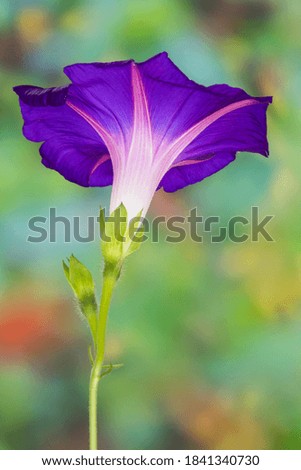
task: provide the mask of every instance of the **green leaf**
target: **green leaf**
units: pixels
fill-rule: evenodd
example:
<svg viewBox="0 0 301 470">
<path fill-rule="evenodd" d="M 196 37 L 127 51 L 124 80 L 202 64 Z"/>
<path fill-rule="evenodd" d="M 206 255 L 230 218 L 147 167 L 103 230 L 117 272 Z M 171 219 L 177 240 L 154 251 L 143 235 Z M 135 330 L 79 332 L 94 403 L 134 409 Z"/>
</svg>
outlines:
<svg viewBox="0 0 301 470">
<path fill-rule="evenodd" d="M 124 364 L 119 363 L 121 364 L 117 364 L 103 365 L 102 367 L 102 371 L 100 375 L 100 379 L 101 378 L 105 376 L 110 374 L 114 369 L 118 369 L 124 366 L 122 365 Z"/>
</svg>

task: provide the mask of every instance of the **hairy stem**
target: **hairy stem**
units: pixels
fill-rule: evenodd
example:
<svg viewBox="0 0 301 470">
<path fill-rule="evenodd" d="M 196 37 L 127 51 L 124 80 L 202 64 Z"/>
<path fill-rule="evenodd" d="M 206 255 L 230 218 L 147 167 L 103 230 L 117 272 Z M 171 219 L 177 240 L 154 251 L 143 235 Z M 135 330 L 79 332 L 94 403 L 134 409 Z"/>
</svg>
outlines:
<svg viewBox="0 0 301 470">
<path fill-rule="evenodd" d="M 97 450 L 98 446 L 97 411 L 98 397 L 98 385 L 101 377 L 105 348 L 105 339 L 107 319 L 113 291 L 115 285 L 119 275 L 119 272 L 115 269 L 111 269 L 106 266 L 104 271 L 103 280 L 103 285 L 99 313 L 97 321 L 96 342 L 95 360 L 91 370 L 89 392 L 89 428 L 90 450 Z"/>
</svg>

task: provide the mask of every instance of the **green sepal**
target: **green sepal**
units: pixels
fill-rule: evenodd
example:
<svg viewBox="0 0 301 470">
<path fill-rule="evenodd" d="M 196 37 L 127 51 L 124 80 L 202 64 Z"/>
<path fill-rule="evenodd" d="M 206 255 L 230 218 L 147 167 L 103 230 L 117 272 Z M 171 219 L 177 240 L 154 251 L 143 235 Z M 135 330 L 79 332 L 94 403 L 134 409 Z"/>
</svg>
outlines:
<svg viewBox="0 0 301 470">
<path fill-rule="evenodd" d="M 92 368 L 94 365 L 94 357 L 92 347 L 90 344 L 88 347 L 88 355 Z"/>
<path fill-rule="evenodd" d="M 79 303 L 80 309 L 84 316 L 88 322 L 94 342 L 96 339 L 97 315 L 97 303 L 95 293 L 95 287 L 93 278 L 88 268 L 81 263 L 73 254 L 68 260 L 69 266 L 63 261 L 63 267 L 65 275 Z"/>
<path fill-rule="evenodd" d="M 100 215 L 99 219 L 100 223 L 101 247 L 105 262 L 110 265 L 117 265 L 123 258 L 123 247 L 125 240 L 125 235 L 127 227 L 127 211 L 122 203 L 109 217 L 105 218 L 104 208 L 100 210 Z"/>
<path fill-rule="evenodd" d="M 144 227 L 141 218 L 141 212 L 133 219 L 128 224 L 127 211 L 124 205 L 122 203 L 109 217 L 105 218 L 104 208 L 100 210 L 100 215 L 99 219 L 102 251 L 105 262 L 108 267 L 121 267 L 124 259 L 135 251 L 137 251 L 143 241 L 144 233 Z"/>
<path fill-rule="evenodd" d="M 139 249 L 143 241 L 145 241 L 144 236 L 145 232 L 145 228 L 143 224 L 143 219 L 141 219 L 141 212 L 138 216 L 131 220 L 129 227 L 128 237 L 129 237 L 130 242 L 128 245 L 127 250 L 125 254 L 126 257 L 135 252 Z M 137 227 L 138 224 L 138 229 Z"/>
</svg>

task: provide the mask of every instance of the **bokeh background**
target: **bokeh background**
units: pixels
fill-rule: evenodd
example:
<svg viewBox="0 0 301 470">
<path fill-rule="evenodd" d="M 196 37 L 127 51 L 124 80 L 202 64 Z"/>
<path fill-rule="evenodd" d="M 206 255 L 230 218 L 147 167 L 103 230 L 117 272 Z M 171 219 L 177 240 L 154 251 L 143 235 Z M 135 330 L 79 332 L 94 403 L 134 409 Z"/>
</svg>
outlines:
<svg viewBox="0 0 301 470">
<path fill-rule="evenodd" d="M 203 215 L 219 215 L 223 226 L 234 214 L 249 217 L 251 206 L 259 206 L 261 215 L 275 215 L 269 228 L 274 241 L 212 244 L 207 237 L 202 244 L 188 240 L 178 245 L 165 243 L 166 228 L 159 229 L 163 240 L 157 244 L 146 243 L 139 253 L 129 259 L 113 302 L 108 329 L 107 361 L 124 363 L 124 367 L 102 381 L 100 395 L 101 447 L 110 449 L 301 449 L 301 170 L 300 164 L 301 12 L 299 0 L 88 0 L 22 0 L 0 0 L 0 149 L 1 157 L 0 212 L 0 448 L 6 449 L 87 449 L 87 387 L 90 367 L 87 355 L 88 330 L 77 312 L 61 268 L 61 260 L 73 252 L 92 270 L 99 283 L 102 264 L 96 243 L 65 243 L 60 232 L 55 243 L 28 243 L 28 220 L 35 215 L 47 216 L 50 207 L 56 207 L 58 216 L 80 215 L 84 232 L 87 215 L 96 215 L 100 204 L 107 204 L 110 190 L 80 188 L 40 165 L 37 144 L 26 142 L 21 133 L 22 124 L 16 97 L 11 90 L 13 85 L 26 83 L 52 87 L 66 83 L 61 67 L 72 62 L 108 61 L 131 58 L 142 61 L 163 49 L 193 79 L 206 85 L 225 82 L 245 89 L 253 95 L 274 95 L 274 103 L 269 110 L 270 160 L 257 155 L 240 154 L 235 163 L 201 183 L 174 194 L 157 193 L 149 215 L 186 215 L 193 206 Z"/>
</svg>

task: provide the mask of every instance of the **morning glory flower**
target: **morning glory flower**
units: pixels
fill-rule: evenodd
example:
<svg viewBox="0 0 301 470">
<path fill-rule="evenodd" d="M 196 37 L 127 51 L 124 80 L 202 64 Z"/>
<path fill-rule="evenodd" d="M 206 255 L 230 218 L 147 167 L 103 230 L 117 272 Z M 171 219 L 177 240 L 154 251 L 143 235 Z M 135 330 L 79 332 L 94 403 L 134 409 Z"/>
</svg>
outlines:
<svg viewBox="0 0 301 470">
<path fill-rule="evenodd" d="M 160 188 L 172 192 L 202 180 L 223 168 L 235 159 L 237 151 L 245 151 L 259 153 L 268 157 L 266 113 L 271 97 L 252 97 L 241 89 L 224 85 L 202 86 L 188 79 L 168 57 L 167 53 L 161 53 L 142 63 L 137 63 L 133 60 L 109 63 L 76 64 L 65 67 L 64 71 L 71 83 L 62 87 L 45 89 L 27 85 L 18 86 L 13 89 L 19 96 L 24 123 L 23 132 L 26 138 L 32 141 L 41 142 L 40 152 L 44 166 L 57 171 L 70 181 L 83 186 L 112 186 L 110 214 L 119 208 L 129 219 L 146 213 L 156 190 Z M 89 349 L 91 368 L 89 391 L 89 424 L 90 450 L 98 449 L 97 425 L 98 387 L 100 379 L 122 364 L 104 364 L 106 326 L 112 295 L 126 257 L 138 249 L 140 238 L 134 242 L 129 236 L 130 224 L 122 223 L 122 235 L 125 239 L 125 246 L 116 238 L 113 223 L 105 219 L 103 209 L 99 218 L 101 230 L 109 228 L 109 241 L 102 240 L 101 246 L 104 260 L 103 279 L 100 302 L 95 293 L 95 284 L 90 270 L 73 255 L 63 265 L 65 275 L 78 301 L 80 309 L 90 328 L 92 343 Z M 140 226 L 135 235 L 143 233 Z"/>
<path fill-rule="evenodd" d="M 164 52 L 138 64 L 133 60 L 107 63 L 73 64 L 63 70 L 72 83 L 62 87 L 44 89 L 39 87 L 24 85 L 15 87 L 14 91 L 18 94 L 24 122 L 23 133 L 28 140 L 44 143 L 39 147 L 43 165 L 57 171 L 70 181 L 83 186 L 112 186 L 110 213 L 123 203 L 130 219 L 140 213 L 144 216 L 157 189 L 162 188 L 169 193 L 200 181 L 225 167 L 234 160 L 237 152 L 246 151 L 268 156 L 268 145 L 266 133 L 266 111 L 272 97 L 252 97 L 241 89 L 222 84 L 206 87 L 196 83 L 185 76 L 168 57 Z"/>
</svg>

